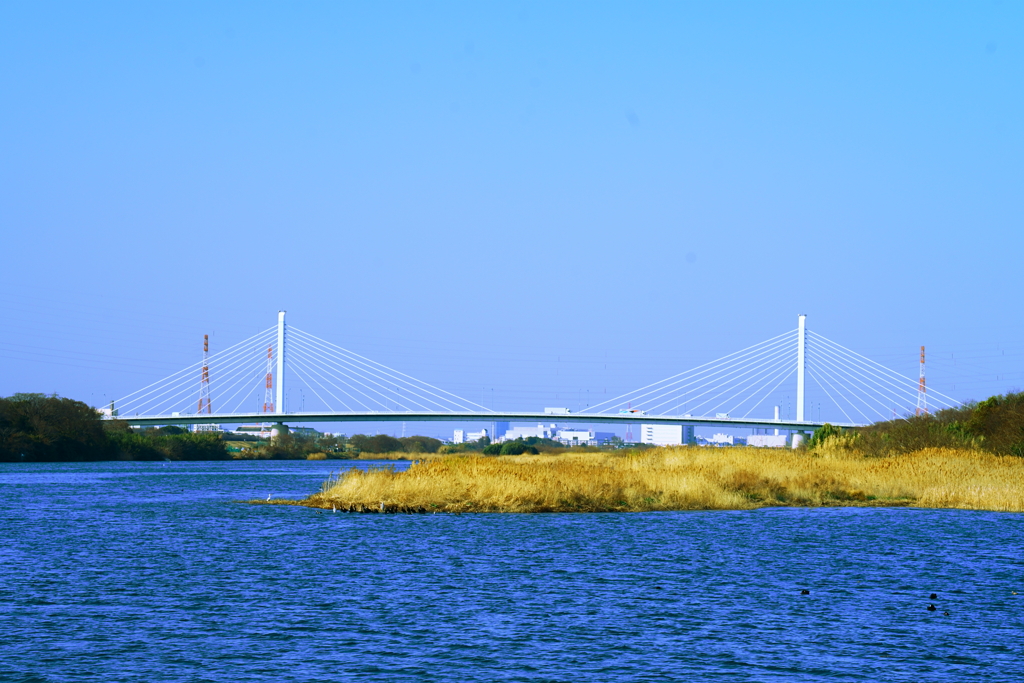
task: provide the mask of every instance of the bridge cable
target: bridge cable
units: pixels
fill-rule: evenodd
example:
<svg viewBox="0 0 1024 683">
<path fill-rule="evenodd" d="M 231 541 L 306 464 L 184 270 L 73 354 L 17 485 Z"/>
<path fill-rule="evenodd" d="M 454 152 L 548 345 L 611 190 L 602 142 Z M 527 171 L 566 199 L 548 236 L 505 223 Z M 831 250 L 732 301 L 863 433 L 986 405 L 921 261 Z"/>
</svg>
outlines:
<svg viewBox="0 0 1024 683">
<path fill-rule="evenodd" d="M 796 329 L 790 331 L 736 352 L 727 355 L 683 372 L 645 386 L 617 396 L 589 407 L 585 412 L 593 410 L 599 407 L 610 403 L 614 405 L 618 405 L 622 399 L 632 396 L 637 392 L 645 390 L 681 377 L 689 375 L 708 366 L 721 363 L 731 358 L 773 342 L 781 338 L 796 334 Z"/>
<path fill-rule="evenodd" d="M 730 376 L 742 369 L 742 367 L 763 357 L 775 354 L 786 347 L 790 340 L 780 338 L 795 335 L 795 330 L 744 350 L 705 364 L 674 376 L 618 396 L 590 407 L 589 411 L 609 403 L 620 404 L 622 399 L 629 399 L 633 402 L 641 403 L 641 399 L 649 396 L 647 403 L 658 400 L 667 395 L 684 391 L 688 392 L 699 382 L 704 382 L 694 388 L 699 389 Z M 636 393 L 653 387 L 658 387 L 643 394 Z"/>
</svg>

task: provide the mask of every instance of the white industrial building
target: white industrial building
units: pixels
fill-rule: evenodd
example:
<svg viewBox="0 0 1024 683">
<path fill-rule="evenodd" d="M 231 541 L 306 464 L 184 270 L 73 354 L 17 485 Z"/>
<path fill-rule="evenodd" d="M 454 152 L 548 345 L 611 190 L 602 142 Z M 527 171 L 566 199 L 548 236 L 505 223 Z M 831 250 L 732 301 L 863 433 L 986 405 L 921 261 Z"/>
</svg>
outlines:
<svg viewBox="0 0 1024 683">
<path fill-rule="evenodd" d="M 452 442 L 455 444 L 461 444 L 480 440 L 488 435 L 487 429 L 483 429 L 478 432 L 467 432 L 463 430 L 454 430 L 454 433 Z"/>
<path fill-rule="evenodd" d="M 547 426 L 539 424 L 535 427 L 523 427 L 521 426 L 509 428 L 501 438 L 502 441 L 509 441 L 521 438 L 525 439 L 531 437 L 549 439 L 554 439 L 557 427 L 554 423 Z"/>
<path fill-rule="evenodd" d="M 693 425 L 665 424 L 641 424 L 641 443 L 663 446 L 670 445 L 681 445 L 694 443 L 694 429 Z"/>
<path fill-rule="evenodd" d="M 593 431 L 576 429 L 561 429 L 556 434 L 556 440 L 567 445 L 591 445 L 596 443 L 595 435 Z"/>
<path fill-rule="evenodd" d="M 223 431 L 220 424 L 195 424 L 191 426 L 191 431 L 196 432 L 221 432 Z"/>
<path fill-rule="evenodd" d="M 256 436 L 260 438 L 271 438 L 271 427 L 268 425 L 237 425 L 234 429 L 230 430 L 228 434 L 234 434 Z"/>
<path fill-rule="evenodd" d="M 747 437 L 747 445 L 757 447 L 784 448 L 787 444 L 787 435 L 754 434 Z"/>
<path fill-rule="evenodd" d="M 740 437 L 732 435 L 728 435 L 723 433 L 716 433 L 712 437 L 704 439 L 704 445 L 715 446 L 725 446 L 746 445 L 747 441 L 745 437 Z"/>
</svg>

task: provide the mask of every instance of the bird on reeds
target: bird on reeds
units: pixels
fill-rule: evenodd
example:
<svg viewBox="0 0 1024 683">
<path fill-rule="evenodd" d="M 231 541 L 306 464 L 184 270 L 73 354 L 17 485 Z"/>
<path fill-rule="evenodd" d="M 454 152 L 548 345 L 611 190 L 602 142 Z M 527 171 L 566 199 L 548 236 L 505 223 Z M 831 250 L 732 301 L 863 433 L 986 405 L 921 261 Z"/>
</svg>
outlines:
<svg viewBox="0 0 1024 683">
<path fill-rule="evenodd" d="M 271 499 L 272 494 L 268 494 L 268 495 L 266 499 L 268 501 L 272 500 Z"/>
<path fill-rule="evenodd" d="M 927 608 L 928 611 L 933 612 L 937 610 L 937 608 L 933 605 L 935 604 L 929 604 L 929 606 Z"/>
</svg>

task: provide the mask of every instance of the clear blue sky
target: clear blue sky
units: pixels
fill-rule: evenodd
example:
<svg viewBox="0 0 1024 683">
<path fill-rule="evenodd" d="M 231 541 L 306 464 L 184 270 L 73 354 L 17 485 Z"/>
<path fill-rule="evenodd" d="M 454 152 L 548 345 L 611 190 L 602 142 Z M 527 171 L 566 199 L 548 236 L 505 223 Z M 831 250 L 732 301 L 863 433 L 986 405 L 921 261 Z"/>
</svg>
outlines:
<svg viewBox="0 0 1024 683">
<path fill-rule="evenodd" d="M 1015 2 L 827 3 L 101 3 L 8 2 L 0 5 L 0 228 L 3 238 L 0 394 L 44 390 L 100 404 L 198 359 L 202 333 L 222 348 L 274 323 L 278 308 L 297 326 L 474 399 L 492 391 L 496 408 L 535 409 L 583 391 L 624 391 L 794 328 L 801 312 L 814 330 L 912 375 L 921 343 L 930 349 L 929 382 L 959 398 L 979 398 L 1024 386 L 1024 318 L 1020 313 L 1024 168 L 1024 5 Z"/>
</svg>

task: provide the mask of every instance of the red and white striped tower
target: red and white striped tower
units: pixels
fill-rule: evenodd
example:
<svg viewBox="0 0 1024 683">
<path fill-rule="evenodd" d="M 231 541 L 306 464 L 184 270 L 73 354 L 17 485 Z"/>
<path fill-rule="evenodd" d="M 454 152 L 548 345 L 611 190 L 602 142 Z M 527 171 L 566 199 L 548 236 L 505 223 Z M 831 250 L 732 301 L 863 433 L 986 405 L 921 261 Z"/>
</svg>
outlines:
<svg viewBox="0 0 1024 683">
<path fill-rule="evenodd" d="M 201 380 L 197 413 L 203 413 L 212 414 L 212 409 L 210 396 L 209 375 L 208 359 L 209 353 L 209 346 L 208 335 L 204 335 L 203 362 L 201 376 Z"/>
<path fill-rule="evenodd" d="M 275 413 L 275 408 L 273 386 L 273 347 L 268 345 L 266 375 L 265 396 L 263 408 L 263 413 Z"/>
<path fill-rule="evenodd" d="M 925 361 L 925 346 L 921 346 L 920 357 L 920 369 L 916 415 L 927 415 L 928 413 L 926 390 Z"/>
</svg>

